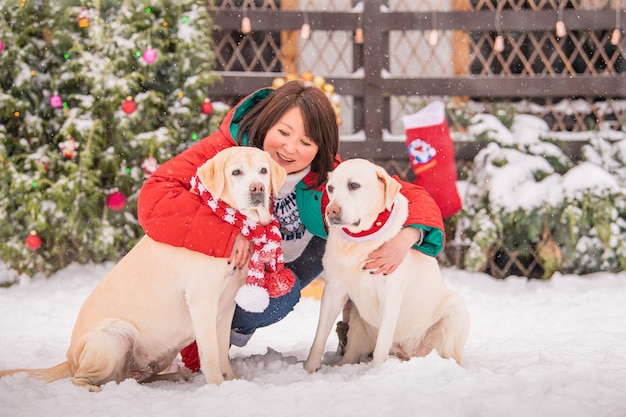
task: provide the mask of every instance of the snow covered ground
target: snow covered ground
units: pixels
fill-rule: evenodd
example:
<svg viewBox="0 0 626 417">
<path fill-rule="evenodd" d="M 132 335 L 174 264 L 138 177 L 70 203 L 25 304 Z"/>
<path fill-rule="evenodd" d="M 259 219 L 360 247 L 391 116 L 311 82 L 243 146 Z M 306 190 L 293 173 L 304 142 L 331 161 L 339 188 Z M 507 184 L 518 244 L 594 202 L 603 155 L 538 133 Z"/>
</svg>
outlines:
<svg viewBox="0 0 626 417">
<path fill-rule="evenodd" d="M 205 385 L 202 375 L 187 383 L 160 382 L 144 385 L 129 380 L 119 384 L 107 384 L 101 393 L 90 393 L 63 380 L 47 384 L 27 378 L 24 374 L 0 379 L 0 416 L 139 416 L 309 416 L 480 416 L 579 417 L 626 416 L 626 274 L 600 274 L 581 277 L 557 275 L 549 282 L 531 281 L 515 277 L 499 281 L 482 274 L 473 274 L 453 269 L 443 269 L 448 283 L 465 297 L 472 317 L 472 327 L 462 366 L 433 354 L 405 362 L 394 359 L 375 369 L 363 364 L 335 368 L 326 366 L 317 374 L 307 374 L 302 367 L 315 331 L 319 302 L 312 298 L 304 298 L 290 315 L 280 323 L 257 332 L 246 347 L 231 349 L 234 368 L 240 379 L 217 386 Z M 73 265 L 48 279 L 32 279 L 0 291 L 0 369 L 20 367 L 47 367 L 62 361 L 79 307 L 111 264 L 85 266 Z M 327 358 L 333 355 L 338 340 L 333 333 L 327 344 Z"/>
</svg>

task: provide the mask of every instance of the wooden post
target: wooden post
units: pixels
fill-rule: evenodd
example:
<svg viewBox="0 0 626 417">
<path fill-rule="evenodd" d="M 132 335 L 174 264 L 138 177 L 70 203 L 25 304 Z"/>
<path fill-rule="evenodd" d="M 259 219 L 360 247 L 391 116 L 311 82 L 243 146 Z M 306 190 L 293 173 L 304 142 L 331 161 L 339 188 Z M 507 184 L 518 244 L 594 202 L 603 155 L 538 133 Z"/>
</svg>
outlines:
<svg viewBox="0 0 626 417">
<path fill-rule="evenodd" d="M 452 61 L 455 75 L 469 75 L 469 35 L 464 31 L 453 31 L 453 51 Z M 470 10 L 470 5 L 469 0 L 453 0 L 453 10 L 458 11 L 466 11 Z"/>
<path fill-rule="evenodd" d="M 465 31 L 453 31 L 453 50 L 452 57 L 453 71 L 454 75 L 470 75 L 470 67 L 469 34 Z M 471 9 L 471 6 L 469 0 L 453 0 L 453 9 L 456 11 L 467 11 Z M 463 102 L 467 101 L 469 97 L 455 97 L 453 101 Z"/>
<path fill-rule="evenodd" d="M 362 22 L 363 36 L 363 64 L 365 85 L 364 98 L 364 128 L 368 144 L 380 147 L 382 143 L 382 138 L 384 125 L 385 103 L 389 101 L 382 96 L 382 68 L 388 68 L 385 57 L 389 54 L 386 49 L 388 45 L 387 38 L 388 34 L 383 32 L 377 25 L 380 17 L 381 6 L 386 5 L 386 0 L 371 0 L 364 3 Z"/>
<path fill-rule="evenodd" d="M 282 30 L 280 37 L 281 44 L 282 70 L 289 75 L 291 73 L 298 74 L 297 60 L 299 55 L 298 47 L 299 43 L 299 31 L 295 30 Z M 281 9 L 286 10 L 296 10 L 298 7 L 298 0 L 281 0 Z"/>
</svg>

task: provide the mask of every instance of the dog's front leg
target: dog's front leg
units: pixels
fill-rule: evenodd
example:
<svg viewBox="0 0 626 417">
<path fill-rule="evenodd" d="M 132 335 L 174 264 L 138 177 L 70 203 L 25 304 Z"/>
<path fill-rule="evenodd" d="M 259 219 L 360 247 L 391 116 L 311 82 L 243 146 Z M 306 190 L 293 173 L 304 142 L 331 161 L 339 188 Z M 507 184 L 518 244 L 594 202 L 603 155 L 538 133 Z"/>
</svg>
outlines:
<svg viewBox="0 0 626 417">
<path fill-rule="evenodd" d="M 224 376 L 220 365 L 218 335 L 215 321 L 211 321 L 202 329 L 196 330 L 196 339 L 200 361 L 201 370 L 205 377 L 207 384 L 219 384 L 224 381 Z M 211 319 L 217 318 L 217 314 L 208 313 L 207 317 Z"/>
<path fill-rule="evenodd" d="M 210 292 L 206 293 L 202 291 L 198 291 L 191 296 L 187 300 L 197 343 L 201 369 L 208 384 L 219 384 L 224 381 L 224 378 L 220 364 L 218 332 L 217 330 L 218 308 L 218 303 L 215 299 L 215 295 L 211 297 Z"/>
<path fill-rule="evenodd" d="M 400 287 L 388 281 L 386 291 L 384 291 L 379 300 L 381 307 L 381 318 L 375 347 L 373 353 L 372 366 L 378 365 L 384 362 L 388 359 L 401 308 L 402 293 Z M 388 277 L 388 279 L 393 279 L 393 277 Z"/>
<path fill-rule="evenodd" d="M 322 295 L 319 320 L 314 340 L 307 360 L 303 368 L 309 372 L 316 372 L 321 366 L 321 361 L 327 340 L 335 321 L 348 299 L 348 292 L 340 288 L 333 287 L 328 279 Z"/>
<path fill-rule="evenodd" d="M 335 366 L 341 366 L 347 364 L 352 364 L 360 362 L 364 356 L 370 356 L 375 348 L 376 340 L 375 341 L 376 334 L 375 330 L 365 323 L 360 314 L 356 305 L 353 305 L 349 317 L 349 329 L 347 335 L 347 341 L 343 355 L 335 364 Z"/>
<path fill-rule="evenodd" d="M 220 316 L 217 325 L 219 341 L 219 347 L 220 365 L 223 375 L 226 380 L 234 380 L 236 377 L 233 370 L 229 355 L 231 330 L 231 326 L 235 309 L 235 303 L 233 302 L 227 313 Z"/>
</svg>

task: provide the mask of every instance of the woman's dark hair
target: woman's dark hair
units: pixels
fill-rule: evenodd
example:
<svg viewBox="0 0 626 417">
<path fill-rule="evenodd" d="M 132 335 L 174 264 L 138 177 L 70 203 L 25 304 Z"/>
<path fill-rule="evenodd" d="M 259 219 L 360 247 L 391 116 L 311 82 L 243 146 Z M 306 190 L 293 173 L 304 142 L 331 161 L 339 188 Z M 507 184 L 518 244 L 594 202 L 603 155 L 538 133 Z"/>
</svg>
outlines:
<svg viewBox="0 0 626 417">
<path fill-rule="evenodd" d="M 337 154 L 339 145 L 338 125 L 336 115 L 329 99 L 322 90 L 315 86 L 307 86 L 302 81 L 289 81 L 274 91 L 267 97 L 255 106 L 244 116 L 239 124 L 237 141 L 241 144 L 243 140 L 243 135 L 247 133 L 248 145 L 263 149 L 265 137 L 270 128 L 276 124 L 284 115 L 288 111 L 295 107 L 299 108 L 303 117 L 305 134 L 318 146 L 318 151 L 311 164 L 311 171 L 318 173 L 318 179 L 313 188 L 317 187 L 326 182 L 328 173 L 334 169 L 334 159 Z"/>
</svg>

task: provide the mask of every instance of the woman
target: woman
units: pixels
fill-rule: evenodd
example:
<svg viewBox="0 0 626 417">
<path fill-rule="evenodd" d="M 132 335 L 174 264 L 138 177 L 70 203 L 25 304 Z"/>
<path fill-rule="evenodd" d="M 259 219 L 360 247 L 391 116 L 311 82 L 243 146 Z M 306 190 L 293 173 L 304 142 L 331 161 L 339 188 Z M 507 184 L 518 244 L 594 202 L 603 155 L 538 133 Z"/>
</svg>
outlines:
<svg viewBox="0 0 626 417">
<path fill-rule="evenodd" d="M 287 180 L 274 200 L 274 213 L 280 224 L 285 265 L 296 275 L 295 285 L 286 295 L 270 300 L 269 307 L 261 313 L 251 313 L 237 307 L 232 322 L 231 343 L 243 347 L 256 329 L 279 321 L 291 311 L 300 298 L 300 291 L 322 272 L 322 260 L 327 234 L 323 215 L 328 199 L 323 188 L 329 172 L 340 162 L 337 156 L 339 142 L 336 116 L 329 100 L 318 87 L 306 85 L 299 81 L 291 81 L 276 89 L 267 88 L 259 90 L 247 97 L 228 113 L 218 130 L 158 168 L 145 183 L 139 194 L 138 218 L 146 234 L 155 240 L 201 252 L 211 256 L 226 257 L 237 267 L 245 268 L 250 257 L 250 241 L 241 235 L 239 229 L 224 222 L 196 195 L 190 192 L 190 181 L 199 166 L 223 149 L 232 146 L 254 146 L 264 150 L 287 171 Z M 395 238 L 370 254 L 366 268 L 374 274 L 392 273 L 412 247 L 434 257 L 444 248 L 443 224 L 439 208 L 423 188 L 402 181 L 402 193 L 409 201 L 409 217 L 402 232 Z M 199 370 L 199 363 L 195 343 L 181 352 L 186 366 L 193 371 Z"/>
</svg>

